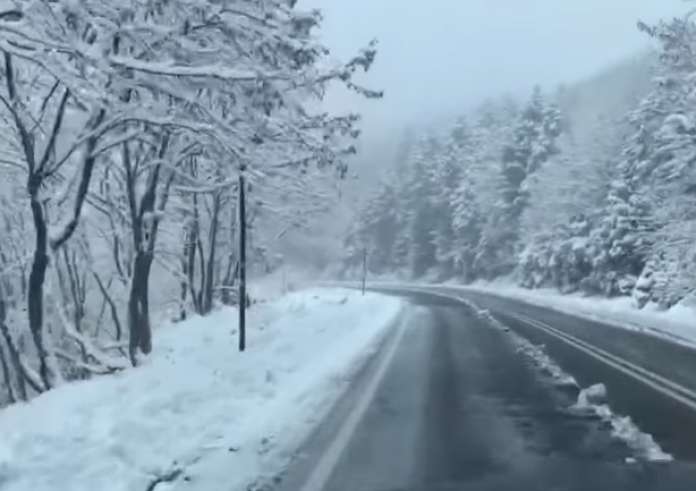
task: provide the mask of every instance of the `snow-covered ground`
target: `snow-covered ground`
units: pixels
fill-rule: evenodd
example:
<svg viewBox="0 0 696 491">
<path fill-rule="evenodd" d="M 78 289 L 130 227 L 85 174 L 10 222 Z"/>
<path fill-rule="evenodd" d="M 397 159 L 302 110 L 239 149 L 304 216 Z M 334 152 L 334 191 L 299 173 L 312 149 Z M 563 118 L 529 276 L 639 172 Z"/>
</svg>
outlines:
<svg viewBox="0 0 696 491">
<path fill-rule="evenodd" d="M 199 490 L 258 490 L 284 467 L 292 453 L 347 386 L 353 373 L 372 354 L 402 308 L 399 300 L 374 294 L 363 296 L 354 291 L 316 289 L 290 294 L 270 303 L 258 305 L 250 312 L 247 353 L 236 352 L 236 310 L 229 309 L 176 325 L 167 325 L 157 329 L 155 351 L 143 366 L 113 376 L 62 386 L 27 403 L 0 410 L 0 488 L 4 491 L 37 491 L 63 489 L 73 491 L 137 491 L 174 489 Z M 171 481 L 152 486 L 159 480 Z"/>
<path fill-rule="evenodd" d="M 666 311 L 660 311 L 650 305 L 641 310 L 636 308 L 629 297 L 611 299 L 596 297 L 589 297 L 578 294 L 564 295 L 553 289 L 528 290 L 503 282 L 484 283 L 479 282 L 472 285 L 458 288 L 487 292 L 516 299 L 568 313 L 626 328 L 664 337 L 679 343 L 696 346 L 696 309 L 680 304 Z M 455 286 L 448 283 L 448 287 Z"/>
</svg>

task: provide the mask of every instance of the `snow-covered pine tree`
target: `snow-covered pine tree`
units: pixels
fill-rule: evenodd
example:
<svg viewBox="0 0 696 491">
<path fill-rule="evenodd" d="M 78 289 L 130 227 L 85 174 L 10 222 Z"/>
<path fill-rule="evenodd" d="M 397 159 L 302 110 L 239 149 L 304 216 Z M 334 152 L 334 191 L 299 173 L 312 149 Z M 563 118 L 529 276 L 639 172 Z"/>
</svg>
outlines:
<svg viewBox="0 0 696 491">
<path fill-rule="evenodd" d="M 394 210 L 395 220 L 397 230 L 391 258 L 392 272 L 404 277 L 409 277 L 410 252 L 411 248 L 410 239 L 411 235 L 407 233 L 411 212 L 410 206 L 413 202 L 408 193 L 410 179 L 412 170 L 412 155 L 416 148 L 419 141 L 417 134 L 413 128 L 407 128 L 404 132 L 397 149 L 393 173 L 389 175 L 388 180 L 393 183 L 397 204 Z"/>
<path fill-rule="evenodd" d="M 502 170 L 505 181 L 504 186 L 501 190 L 503 204 L 505 208 L 504 213 L 509 216 L 510 221 L 513 225 L 528 205 L 529 193 L 525 181 L 553 156 L 558 152 L 556 140 L 561 133 L 561 124 L 560 113 L 556 107 L 546 102 L 540 87 L 535 87 L 531 99 L 523 111 L 514 132 L 513 141 L 504 148 L 502 158 Z"/>
<path fill-rule="evenodd" d="M 452 216 L 452 229 L 454 237 L 453 261 L 455 274 L 464 281 L 471 281 L 476 279 L 478 273 L 474 268 L 477 248 L 481 239 L 481 234 L 484 220 L 480 207 L 480 203 L 476 188 L 468 172 L 464 171 L 451 198 Z"/>
<path fill-rule="evenodd" d="M 625 295 L 630 294 L 645 264 L 646 256 L 650 248 L 650 234 L 655 228 L 650 216 L 651 204 L 636 189 L 627 170 L 628 166 L 624 164 L 624 175 L 612 182 L 603 217 L 591 233 L 588 253 L 592 258 L 592 274 L 583 281 L 582 288 L 591 293 L 598 293 L 608 296 Z"/>
<path fill-rule="evenodd" d="M 367 253 L 368 269 L 371 273 L 380 274 L 390 272 L 397 266 L 394 261 L 394 249 L 399 229 L 398 216 L 399 202 L 393 179 L 387 177 L 379 186 L 377 190 L 359 213 L 354 228 L 348 236 L 346 243 L 346 250 L 345 267 L 353 271 L 358 271 L 362 266 L 363 254 Z"/>
<path fill-rule="evenodd" d="M 561 124 L 560 113 L 556 106 L 546 101 L 539 87 L 535 87 L 530 100 L 520 114 L 512 135 L 512 141 L 503 148 L 501 163 L 502 180 L 499 192 L 499 199 L 488 219 L 477 255 L 477 264 L 487 277 L 493 277 L 510 273 L 515 267 L 518 255 L 520 218 L 522 213 L 528 204 L 529 196 L 527 179 L 534 173 L 550 158 L 558 152 L 556 140 L 561 133 Z"/>
<path fill-rule="evenodd" d="M 630 116 L 635 132 L 628 141 L 625 151 L 631 185 L 641 201 L 649 203 L 650 225 L 642 238 L 641 258 L 643 266 L 633 295 L 639 307 L 650 301 L 667 308 L 683 298 L 694 286 L 689 287 L 689 272 L 694 269 L 693 231 L 696 218 L 696 200 L 692 191 L 696 178 L 696 96 L 693 90 L 693 80 L 696 73 L 696 60 L 693 55 L 696 44 L 696 25 L 689 16 L 651 26 L 640 23 L 639 28 L 660 43 L 660 54 L 653 89 Z"/>
<path fill-rule="evenodd" d="M 604 216 L 604 211 L 610 183 L 619 177 L 617 167 L 612 161 L 621 149 L 621 140 L 624 136 L 625 125 L 607 118 L 598 117 L 590 127 L 583 127 L 577 132 L 567 132 L 558 139 L 561 153 L 553 157 L 529 181 L 530 201 L 521 218 L 522 224 L 520 238 L 525 247 L 520 259 L 518 278 L 521 285 L 530 288 L 553 286 L 565 291 L 576 291 L 580 286 L 580 282 L 592 273 L 590 250 L 589 232 Z"/>
<path fill-rule="evenodd" d="M 432 240 L 433 226 L 438 218 L 433 199 L 437 191 L 433 172 L 435 161 L 439 158 L 441 149 L 440 144 L 433 135 L 421 139 L 414 147 L 407 162 L 406 176 L 401 193 L 403 197 L 402 202 L 405 209 L 403 239 L 408 245 L 408 256 L 407 271 L 412 278 L 420 278 L 431 270 L 436 264 L 436 250 Z"/>
<path fill-rule="evenodd" d="M 492 257 L 500 230 L 497 226 L 500 202 L 500 191 L 504 183 L 504 177 L 501 171 L 501 156 L 506 143 L 512 140 L 514 132 L 514 123 L 519 119 L 519 108 L 513 98 L 505 97 L 498 101 L 487 101 L 476 110 L 476 121 L 472 129 L 472 139 L 469 169 L 461 184 L 462 192 L 471 196 L 475 201 L 466 200 L 472 205 L 466 207 L 466 212 L 471 218 L 476 233 L 463 237 L 459 248 L 469 256 L 473 252 L 473 259 L 468 268 L 470 279 L 481 277 L 492 278 L 495 274 Z"/>
<path fill-rule="evenodd" d="M 504 146 L 513 138 L 514 122 L 519 118 L 519 109 L 513 99 L 506 97 L 498 101 L 487 101 L 476 109 L 474 116 L 474 122 L 471 129 L 471 143 L 468 150 L 468 177 L 476 190 L 476 196 L 483 209 L 492 210 L 499 200 L 499 190 L 502 186 L 503 177 L 500 171 L 500 161 Z"/>
<path fill-rule="evenodd" d="M 647 283 L 638 281 L 650 256 L 656 230 L 660 225 L 653 214 L 656 203 L 648 182 L 655 149 L 655 134 L 658 129 L 660 106 L 667 101 L 650 93 L 628 117 L 634 131 L 625 140 L 621 161 L 616 165 L 620 173 L 610 184 L 604 216 L 592 233 L 591 244 L 593 259 L 593 273 L 584 284 L 584 289 L 592 293 L 599 293 L 609 296 L 630 294 L 635 288 Z"/>
<path fill-rule="evenodd" d="M 434 193 L 432 197 L 432 205 L 436 220 L 433 224 L 432 236 L 438 273 L 442 278 L 450 278 L 457 273 L 460 261 L 458 248 L 457 233 L 462 233 L 465 225 L 459 221 L 455 229 L 455 206 L 465 206 L 464 200 L 471 196 L 459 196 L 459 188 L 470 161 L 471 143 L 471 136 L 470 129 L 464 117 L 460 117 L 447 136 L 439 154 L 434 156 L 431 181 L 433 182 Z"/>
</svg>

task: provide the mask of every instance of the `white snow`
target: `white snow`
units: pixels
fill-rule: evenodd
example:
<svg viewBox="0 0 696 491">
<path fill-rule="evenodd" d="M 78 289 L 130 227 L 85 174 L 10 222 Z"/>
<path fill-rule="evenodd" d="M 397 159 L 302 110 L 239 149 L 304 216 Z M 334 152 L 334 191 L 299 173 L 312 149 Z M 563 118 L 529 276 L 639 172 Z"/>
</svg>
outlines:
<svg viewBox="0 0 696 491">
<path fill-rule="evenodd" d="M 538 369 L 543 373 L 551 377 L 556 385 L 563 386 L 573 386 L 579 388 L 579 384 L 573 376 L 562 370 L 558 364 L 546 354 L 542 346 L 538 346 L 533 344 L 527 340 L 515 334 L 511 333 L 516 339 L 518 346 L 518 351 L 530 358 Z"/>
<path fill-rule="evenodd" d="M 607 397 L 607 390 L 605 384 L 596 384 L 580 391 L 577 402 L 573 409 L 581 411 L 589 411 L 611 426 L 613 436 L 623 441 L 642 459 L 654 462 L 672 462 L 673 457 L 662 449 L 652 436 L 641 431 L 629 417 L 616 415 L 607 404 L 603 402 Z M 628 458 L 626 463 L 632 463 Z"/>
<path fill-rule="evenodd" d="M 650 305 L 641 310 L 635 307 L 631 298 L 627 297 L 610 299 L 599 297 L 589 297 L 578 294 L 566 295 L 552 289 L 544 289 L 530 290 L 515 286 L 509 283 L 499 282 L 489 283 L 479 282 L 469 286 L 459 288 L 496 294 L 505 297 L 514 298 L 533 304 L 553 309 L 592 320 L 611 324 L 622 328 L 639 331 L 665 338 L 684 345 L 696 346 L 696 325 L 693 320 L 696 316 L 696 309 L 682 304 L 677 305 L 666 311 L 660 311 Z M 448 284 L 447 287 L 455 287 Z"/>
<path fill-rule="evenodd" d="M 555 384 L 561 386 L 574 386 L 580 388 L 575 378 L 567 373 L 553 360 L 546 354 L 542 346 L 535 345 L 526 339 L 510 330 L 509 328 L 499 321 L 486 309 L 478 309 L 472 302 L 466 302 L 469 306 L 475 310 L 478 317 L 484 320 L 494 327 L 508 333 L 513 339 L 517 347 L 517 351 L 528 357 L 540 371 L 551 377 Z"/>
<path fill-rule="evenodd" d="M 25 404 L 12 406 L 0 411 L 0 488 L 4 491 L 37 491 L 63 489 L 74 491 L 144 491 L 158 477 L 177 474 L 175 482 L 156 485 L 155 490 L 175 489 L 184 483 L 187 490 L 252 489 L 254 483 L 264 482 L 280 472 L 292 453 L 347 386 L 351 375 L 375 349 L 402 308 L 399 300 L 374 294 L 362 296 L 355 291 L 314 289 L 288 295 L 276 301 L 256 306 L 249 314 L 248 351 L 241 355 L 236 349 L 236 310 L 229 309 L 157 330 L 155 351 L 143 366 L 116 375 L 62 386 Z"/>
<path fill-rule="evenodd" d="M 256 277 L 251 280 L 247 286 L 249 293 L 254 300 L 264 302 L 276 300 L 286 294 L 291 292 L 316 286 L 316 273 L 287 265 L 282 265 L 271 273 Z"/>
<path fill-rule="evenodd" d="M 582 390 L 578 396 L 578 401 L 577 406 L 586 407 L 592 404 L 601 404 L 606 402 L 608 395 L 606 385 L 599 383 Z"/>
</svg>

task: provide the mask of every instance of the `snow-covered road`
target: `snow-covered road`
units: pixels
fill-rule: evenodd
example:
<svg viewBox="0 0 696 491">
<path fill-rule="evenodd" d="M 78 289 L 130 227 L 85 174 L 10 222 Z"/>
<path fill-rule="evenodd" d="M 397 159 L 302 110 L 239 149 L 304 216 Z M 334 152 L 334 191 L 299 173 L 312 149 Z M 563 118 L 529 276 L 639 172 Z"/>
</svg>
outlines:
<svg viewBox="0 0 696 491">
<path fill-rule="evenodd" d="M 372 355 L 398 316 L 403 303 L 395 298 L 343 290 L 308 290 L 251 309 L 247 353 L 236 352 L 236 311 L 231 309 L 175 325 L 159 327 L 155 353 L 144 365 L 117 375 L 63 386 L 26 403 L 0 410 L 0 488 L 4 491 L 136 491 L 178 489 L 215 491 L 255 489 L 270 481 L 284 468 L 293 452 L 347 387 L 355 371 Z"/>
</svg>

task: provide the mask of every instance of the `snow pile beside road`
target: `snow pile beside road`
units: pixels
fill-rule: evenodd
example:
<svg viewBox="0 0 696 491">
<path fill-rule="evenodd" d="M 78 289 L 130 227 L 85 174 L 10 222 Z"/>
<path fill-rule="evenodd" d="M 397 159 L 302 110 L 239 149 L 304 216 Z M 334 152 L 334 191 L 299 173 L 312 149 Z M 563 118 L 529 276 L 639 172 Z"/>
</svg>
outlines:
<svg viewBox="0 0 696 491">
<path fill-rule="evenodd" d="M 526 339 L 513 332 L 506 326 L 495 318 L 487 309 L 479 309 L 472 302 L 463 301 L 473 310 L 480 319 L 484 320 L 494 327 L 508 333 L 513 339 L 519 353 L 522 353 L 529 358 L 540 371 L 551 377 L 555 384 L 562 386 L 572 386 L 580 388 L 575 378 L 563 371 L 561 367 L 546 354 L 541 346 L 537 346 Z"/>
<path fill-rule="evenodd" d="M 247 353 L 236 352 L 236 310 L 229 309 L 157 330 L 155 351 L 143 366 L 114 376 L 66 385 L 26 403 L 0 410 L 0 488 L 4 491 L 38 491 L 62 489 L 73 491 L 140 491 L 184 488 L 188 490 L 255 489 L 281 471 L 294 450 L 342 392 L 356 369 L 376 348 L 401 309 L 399 299 L 340 290 L 312 290 L 289 295 L 273 303 L 261 305 L 250 312 Z"/>
<path fill-rule="evenodd" d="M 567 373 L 550 358 L 544 351 L 543 347 L 535 345 L 514 333 L 518 347 L 518 352 L 522 353 L 532 360 L 536 367 L 545 374 L 551 377 L 556 385 L 565 386 L 580 387 L 575 378 Z"/>
<path fill-rule="evenodd" d="M 666 338 L 672 341 L 692 346 L 696 344 L 696 326 L 693 321 L 696 316 L 696 309 L 679 304 L 668 311 L 658 311 L 655 307 L 650 305 L 641 310 L 637 309 L 630 298 L 626 297 L 610 299 L 598 297 L 587 297 L 576 294 L 564 295 L 553 289 L 528 290 L 507 283 L 499 282 L 487 283 L 479 282 L 465 287 L 459 286 L 462 290 L 479 291 L 515 299 L 604 323 L 610 323 L 619 327 L 644 332 Z"/>
<path fill-rule="evenodd" d="M 674 460 L 671 455 L 664 452 L 651 435 L 643 432 L 634 424 L 630 417 L 615 414 L 606 402 L 608 396 L 606 386 L 602 384 L 598 384 L 582 389 L 575 378 L 566 372 L 551 358 L 545 352 L 543 346 L 537 346 L 512 331 L 485 309 L 478 309 L 472 302 L 464 301 L 474 311 L 478 317 L 487 322 L 493 327 L 507 332 L 517 346 L 518 351 L 531 360 L 535 368 L 551 379 L 558 386 L 572 387 L 579 391 L 577 401 L 570 409 L 573 412 L 593 414 L 611 427 L 613 436 L 623 441 L 638 457 L 647 461 L 660 462 L 668 462 Z"/>
<path fill-rule="evenodd" d="M 605 384 L 597 384 L 582 390 L 578 396 L 578 400 L 573 409 L 578 411 L 585 412 L 589 411 L 611 426 L 614 437 L 622 440 L 639 456 L 647 461 L 658 462 L 670 462 L 674 458 L 663 450 L 650 434 L 642 432 L 628 416 L 619 416 L 613 413 L 610 407 L 606 404 L 607 390 Z"/>
</svg>

